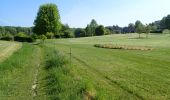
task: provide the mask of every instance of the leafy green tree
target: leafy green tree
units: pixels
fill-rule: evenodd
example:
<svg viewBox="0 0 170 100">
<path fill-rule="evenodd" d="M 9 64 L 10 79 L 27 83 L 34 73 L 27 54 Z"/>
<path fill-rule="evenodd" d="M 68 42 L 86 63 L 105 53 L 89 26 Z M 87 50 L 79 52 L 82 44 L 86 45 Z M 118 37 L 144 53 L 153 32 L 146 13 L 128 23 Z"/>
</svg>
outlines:
<svg viewBox="0 0 170 100">
<path fill-rule="evenodd" d="M 144 30 L 144 26 L 139 20 L 135 22 L 135 32 L 139 34 L 139 39 L 140 37 L 140 36 Z"/>
<path fill-rule="evenodd" d="M 5 33 L 5 28 L 0 26 L 0 37 L 2 37 Z"/>
<path fill-rule="evenodd" d="M 168 15 L 165 19 L 165 24 L 167 29 L 170 29 L 170 15 Z"/>
<path fill-rule="evenodd" d="M 105 28 L 105 35 L 107 35 L 111 34 L 111 31 L 109 29 Z"/>
<path fill-rule="evenodd" d="M 105 30 L 104 26 L 101 25 L 97 27 L 95 31 L 95 33 L 97 36 L 104 35 L 105 34 Z"/>
<path fill-rule="evenodd" d="M 165 20 L 166 22 L 166 17 L 163 17 L 161 21 L 160 22 L 160 27 L 163 29 L 167 28 L 166 27 Z"/>
<path fill-rule="evenodd" d="M 92 19 L 91 24 L 90 22 L 91 34 L 92 36 L 95 35 L 95 29 L 96 29 L 98 25 L 95 19 Z"/>
<path fill-rule="evenodd" d="M 72 31 L 68 30 L 64 31 L 63 37 L 66 38 L 70 38 L 74 37 Z"/>
<path fill-rule="evenodd" d="M 78 28 L 77 28 L 74 33 L 75 35 L 75 37 L 85 37 L 86 31 L 84 29 Z"/>
<path fill-rule="evenodd" d="M 13 35 L 17 34 L 17 32 L 16 28 L 9 26 L 5 26 L 5 31 L 8 32 Z"/>
<path fill-rule="evenodd" d="M 42 34 L 46 35 L 47 32 L 51 32 L 55 34 L 56 35 L 60 35 L 59 32 L 61 28 L 61 25 L 59 12 L 57 6 L 58 5 L 52 4 L 43 4 L 45 5 L 41 5 L 37 14 L 37 16 L 34 22 L 35 27 L 33 28 L 33 32 L 39 35 L 43 35 Z"/>
<path fill-rule="evenodd" d="M 22 37 L 27 37 L 26 33 L 22 32 L 19 32 L 17 35 L 17 36 Z"/>
<path fill-rule="evenodd" d="M 90 25 L 87 25 L 85 29 L 86 33 L 86 36 L 93 36 Z"/>
<path fill-rule="evenodd" d="M 151 31 L 154 32 L 157 30 L 157 26 L 156 25 L 152 25 L 151 27 Z"/>
<path fill-rule="evenodd" d="M 131 22 L 128 26 L 128 33 L 134 33 L 135 31 L 135 25 L 132 23 Z"/>
<path fill-rule="evenodd" d="M 63 32 L 70 29 L 69 25 L 67 24 L 62 24 L 61 31 L 62 32 Z"/>
<path fill-rule="evenodd" d="M 62 33 L 61 37 L 66 38 L 73 38 L 74 36 L 74 31 L 70 28 L 68 24 L 62 24 L 61 35 Z"/>
<path fill-rule="evenodd" d="M 170 19 L 170 15 L 168 15 L 165 20 L 165 24 L 166 28 L 170 30 Z M 170 32 L 169 30 L 169 35 L 170 33 Z"/>
<path fill-rule="evenodd" d="M 148 38 L 148 36 L 151 30 L 151 26 L 150 25 L 146 25 L 145 30 L 146 38 Z"/>
<path fill-rule="evenodd" d="M 87 36 L 94 36 L 95 34 L 95 29 L 96 29 L 98 25 L 95 19 L 92 19 L 92 20 L 89 25 L 87 25 L 86 29 L 85 27 L 86 35 Z"/>
<path fill-rule="evenodd" d="M 34 33 L 32 31 L 32 27 L 15 27 L 15 28 L 17 32 L 17 33 L 22 32 L 23 32 L 30 35 L 30 34 Z"/>
</svg>

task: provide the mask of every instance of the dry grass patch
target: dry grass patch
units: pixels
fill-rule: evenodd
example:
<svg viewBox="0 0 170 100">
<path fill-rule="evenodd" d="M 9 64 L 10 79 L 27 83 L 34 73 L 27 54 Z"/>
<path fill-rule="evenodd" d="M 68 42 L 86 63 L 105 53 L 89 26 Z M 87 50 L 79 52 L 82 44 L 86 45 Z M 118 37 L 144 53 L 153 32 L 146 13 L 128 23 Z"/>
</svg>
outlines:
<svg viewBox="0 0 170 100">
<path fill-rule="evenodd" d="M 124 45 L 120 45 L 106 44 L 95 44 L 94 47 L 102 48 L 113 49 L 119 49 L 132 50 L 141 50 L 144 51 L 151 50 L 153 49 L 148 47 L 142 46 L 138 46 Z"/>
<path fill-rule="evenodd" d="M 17 50 L 22 47 L 22 44 L 20 43 L 11 43 L 7 46 L 9 47 L 7 47 L 3 50 L 1 51 L 0 56 L 0 62 L 4 60 L 11 55 Z"/>
</svg>

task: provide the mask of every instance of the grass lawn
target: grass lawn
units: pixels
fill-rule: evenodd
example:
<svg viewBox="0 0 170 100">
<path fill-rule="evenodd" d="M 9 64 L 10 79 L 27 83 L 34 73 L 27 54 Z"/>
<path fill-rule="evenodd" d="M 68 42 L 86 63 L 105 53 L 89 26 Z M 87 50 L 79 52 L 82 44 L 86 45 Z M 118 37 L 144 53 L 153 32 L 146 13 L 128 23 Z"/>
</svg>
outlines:
<svg viewBox="0 0 170 100">
<path fill-rule="evenodd" d="M 153 100 L 166 100 L 170 99 L 170 40 L 170 36 L 166 35 L 158 34 L 151 34 L 148 38 L 138 39 L 138 34 L 119 34 L 113 35 L 79 38 L 65 39 L 60 39 L 46 40 L 45 43 L 38 45 L 23 43 L 22 49 L 20 49 L 7 59 L 0 63 L 0 99 L 5 100 L 21 100 L 25 99 L 32 100 L 87 100 Z M 138 50 L 114 49 L 110 49 L 100 48 L 94 47 L 94 44 L 105 44 L 133 46 L 144 47 L 152 48 L 152 50 L 144 50 L 146 51 Z M 32 90 L 32 88 L 36 83 L 36 90 Z"/>
<path fill-rule="evenodd" d="M 66 39 L 50 40 L 46 41 L 46 46 L 58 49 L 58 50 L 66 55 L 69 60 L 70 47 L 72 52 L 71 60 L 72 72 L 74 75 L 73 79 L 77 78 L 81 81 L 85 82 L 90 85 L 86 92 L 95 98 L 100 99 L 136 99 L 163 100 L 170 99 L 170 60 L 169 62 L 170 56 L 170 37 L 165 35 L 152 35 L 147 39 L 138 39 L 138 34 L 129 34 L 125 35 L 121 34 L 117 34 L 119 35 L 114 35 L 98 37 L 91 37 L 72 39 Z M 121 45 L 144 46 L 148 46 L 154 49 L 150 51 L 132 50 L 106 49 L 101 48 L 97 48 L 93 46 L 95 44 L 112 44 Z"/>
</svg>

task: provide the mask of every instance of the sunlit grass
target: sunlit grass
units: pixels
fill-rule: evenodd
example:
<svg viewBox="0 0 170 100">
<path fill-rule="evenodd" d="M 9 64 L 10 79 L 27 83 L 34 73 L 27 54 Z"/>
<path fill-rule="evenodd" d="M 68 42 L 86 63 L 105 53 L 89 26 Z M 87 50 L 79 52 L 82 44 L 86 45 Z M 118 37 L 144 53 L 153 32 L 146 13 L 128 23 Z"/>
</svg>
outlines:
<svg viewBox="0 0 170 100">
<path fill-rule="evenodd" d="M 0 63 L 0 86 L 1 84 L 0 93 L 0 98 L 4 99 L 21 100 L 26 98 L 30 100 L 30 99 L 41 100 L 53 100 L 57 99 L 62 100 L 132 100 L 136 99 L 157 100 L 165 100 L 170 99 L 170 83 L 170 73 L 170 37 L 166 35 L 157 34 L 159 35 L 152 34 L 147 38 L 142 38 L 138 39 L 138 34 L 116 34 L 118 35 L 113 35 L 90 37 L 81 38 L 63 39 L 59 39 L 47 40 L 42 44 L 36 45 L 28 44 L 24 43 L 22 48 L 20 49 L 7 59 L 4 62 Z M 149 47 L 154 49 L 145 51 L 141 50 L 107 49 L 94 47 L 95 44 L 123 45 L 135 47 L 137 46 L 142 47 Z M 37 68 L 38 68 L 37 85 L 37 94 L 34 98 L 31 88 L 32 84 L 33 85 Z M 145 37 L 144 33 L 142 37 Z"/>
<path fill-rule="evenodd" d="M 170 70 L 170 61 L 169 63 L 170 55 L 170 37 L 165 35 L 157 34 L 159 35 L 151 34 L 148 38 L 144 38 L 138 39 L 136 34 L 123 34 L 119 35 L 111 35 L 98 37 L 91 37 L 72 39 L 66 39 L 50 40 L 46 41 L 46 45 L 49 47 L 55 48 L 64 53 L 69 60 L 70 47 L 72 51 L 72 64 L 74 67 L 75 72 L 76 72 L 80 79 L 88 80 L 92 85 L 90 86 L 93 92 L 89 94 L 95 95 L 95 98 L 102 99 L 102 98 L 107 99 L 149 99 L 154 100 L 156 99 L 161 100 L 165 100 L 169 98 L 170 82 L 169 80 L 170 76 L 169 72 Z M 94 47 L 94 44 L 107 44 L 120 45 L 143 46 L 148 46 L 154 49 L 152 50 L 148 51 L 134 50 L 105 49 Z M 144 33 L 142 37 L 145 37 Z"/>
<path fill-rule="evenodd" d="M 38 48 L 32 45 L 24 43 L 22 48 L 20 49 L 11 56 L 4 61 L 5 62 L 0 63 L 0 98 L 3 100 L 18 100 L 29 99 L 29 100 L 33 99 L 33 93 L 31 88 L 33 84 L 34 78 L 34 74 L 38 66 L 38 64 L 40 61 L 40 54 L 39 56 L 40 51 Z"/>
</svg>

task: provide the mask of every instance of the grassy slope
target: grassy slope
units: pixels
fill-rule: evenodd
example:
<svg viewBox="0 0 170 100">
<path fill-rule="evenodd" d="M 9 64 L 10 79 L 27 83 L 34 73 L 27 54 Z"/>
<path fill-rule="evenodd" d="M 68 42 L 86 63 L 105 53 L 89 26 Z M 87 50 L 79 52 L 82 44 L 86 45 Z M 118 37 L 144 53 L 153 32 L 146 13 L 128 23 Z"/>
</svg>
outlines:
<svg viewBox="0 0 170 100">
<path fill-rule="evenodd" d="M 41 56 L 41 49 L 36 46 L 24 43 L 21 49 L 20 49 L 7 59 L 4 62 L 0 63 L 0 96 L 1 100 L 29 100 L 33 99 L 33 95 L 32 86 L 34 82 L 35 78 L 35 72 L 40 62 Z"/>
<path fill-rule="evenodd" d="M 90 94 L 100 99 L 140 99 L 144 99 L 161 100 L 170 99 L 170 85 L 169 87 L 170 81 L 170 60 L 169 62 L 170 56 L 170 40 L 169 42 L 170 37 L 162 35 L 151 35 L 150 39 L 134 39 L 138 35 L 127 34 L 129 35 L 116 35 L 100 37 L 74 39 L 72 39 L 49 40 L 46 46 L 54 47 L 63 52 L 70 58 L 68 54 L 71 46 L 72 50 L 72 66 L 75 68 L 72 68 L 74 74 L 74 78 L 77 77 L 79 79 L 91 84 L 89 90 Z M 92 46 L 97 43 L 106 43 L 126 45 L 134 45 L 149 46 L 155 49 L 151 51 L 146 51 L 124 50 L 114 50 L 98 48 Z"/>
</svg>

